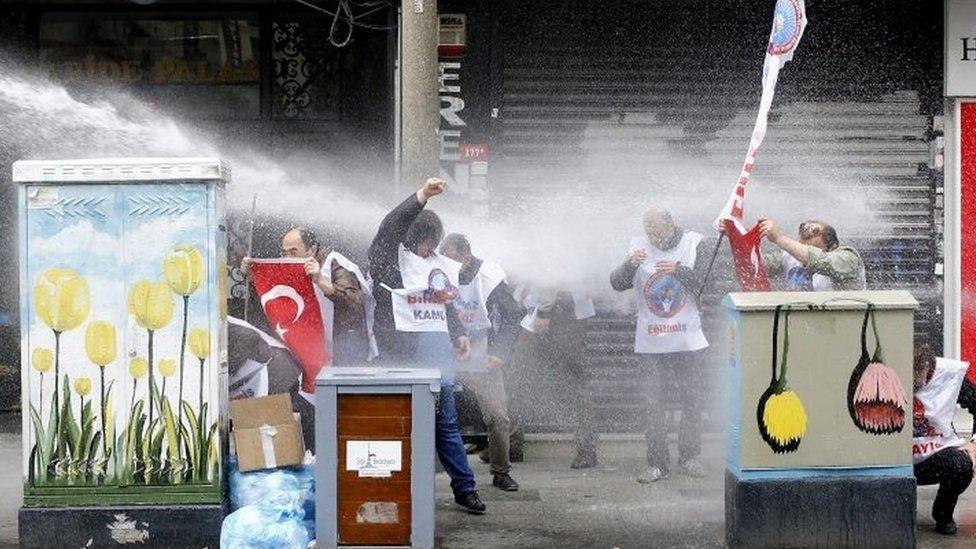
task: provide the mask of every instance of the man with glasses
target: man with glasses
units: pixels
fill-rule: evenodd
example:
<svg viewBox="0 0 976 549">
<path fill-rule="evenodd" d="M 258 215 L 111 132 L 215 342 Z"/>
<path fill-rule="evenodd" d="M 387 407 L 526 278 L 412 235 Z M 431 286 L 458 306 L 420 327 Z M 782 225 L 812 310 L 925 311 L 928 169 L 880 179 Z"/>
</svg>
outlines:
<svg viewBox="0 0 976 549">
<path fill-rule="evenodd" d="M 840 245 L 835 228 L 822 221 L 812 220 L 799 224 L 798 239 L 791 238 L 780 231 L 775 222 L 764 218 L 760 223 L 760 235 L 780 248 L 781 253 L 764 254 L 764 260 L 768 274 L 773 277 L 782 277 L 787 291 L 798 291 L 862 290 L 866 288 L 865 270 L 862 258 L 854 248 Z"/>
</svg>

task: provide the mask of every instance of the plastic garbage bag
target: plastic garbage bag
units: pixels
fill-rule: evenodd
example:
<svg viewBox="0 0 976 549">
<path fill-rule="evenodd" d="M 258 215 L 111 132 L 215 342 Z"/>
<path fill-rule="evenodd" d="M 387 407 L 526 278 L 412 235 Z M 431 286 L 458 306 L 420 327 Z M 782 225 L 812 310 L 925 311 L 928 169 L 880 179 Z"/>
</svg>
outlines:
<svg viewBox="0 0 976 549">
<path fill-rule="evenodd" d="M 224 549 L 284 549 L 288 548 L 303 549 L 307 547 L 310 541 L 308 530 L 302 522 L 303 512 L 263 504 L 259 505 L 245 505 L 224 518 L 219 545 Z"/>
<path fill-rule="evenodd" d="M 228 466 L 231 510 L 235 511 L 251 505 L 264 505 L 283 510 L 301 522 L 307 530 L 309 539 L 315 539 L 314 469 L 307 465 L 240 473 L 235 457 L 231 455 Z"/>
</svg>

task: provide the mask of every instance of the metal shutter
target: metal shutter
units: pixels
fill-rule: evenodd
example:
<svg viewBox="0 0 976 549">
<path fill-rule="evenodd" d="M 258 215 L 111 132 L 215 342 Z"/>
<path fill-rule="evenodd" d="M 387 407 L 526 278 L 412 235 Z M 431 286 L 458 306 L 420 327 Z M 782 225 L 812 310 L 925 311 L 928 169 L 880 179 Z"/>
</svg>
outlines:
<svg viewBox="0 0 976 549">
<path fill-rule="evenodd" d="M 496 90 L 501 106 L 494 139 L 495 158 L 491 184 L 496 206 L 561 190 L 587 187 L 586 158 L 600 157 L 618 167 L 620 177 L 640 177 L 626 167 L 635 162 L 666 165 L 676 154 L 727 168 L 715 192 L 726 197 L 742 162 L 758 104 L 763 49 L 774 2 L 666 2 L 519 2 L 500 2 L 493 46 L 501 50 Z M 850 196 L 876 215 L 858 226 L 858 234 L 841 234 L 841 239 L 862 251 L 871 287 L 911 289 L 923 304 L 916 329 L 931 338 L 941 333 L 940 293 L 933 275 L 937 240 L 934 228 L 934 179 L 927 169 L 930 97 L 940 94 L 941 82 L 926 80 L 926 66 L 938 64 L 939 51 L 910 46 L 920 27 L 939 26 L 938 16 L 907 4 L 880 11 L 881 3 L 873 1 L 849 5 L 811 6 L 809 25 L 796 58 L 781 75 L 779 89 L 746 211 L 765 200 L 788 200 L 797 186 L 824 183 L 837 204 L 820 215 L 828 219 L 844 209 Z M 606 430 L 631 430 L 640 424 L 641 403 L 634 389 L 635 364 L 631 353 L 633 319 L 603 309 L 589 327 L 588 345 L 600 415 Z M 530 428 L 565 426 L 566 418 L 556 411 L 529 407 L 522 411 Z M 721 310 L 715 305 L 707 322 L 714 327 Z M 726 335 L 712 330 L 713 343 Z M 717 305 L 719 293 L 705 298 Z"/>
</svg>

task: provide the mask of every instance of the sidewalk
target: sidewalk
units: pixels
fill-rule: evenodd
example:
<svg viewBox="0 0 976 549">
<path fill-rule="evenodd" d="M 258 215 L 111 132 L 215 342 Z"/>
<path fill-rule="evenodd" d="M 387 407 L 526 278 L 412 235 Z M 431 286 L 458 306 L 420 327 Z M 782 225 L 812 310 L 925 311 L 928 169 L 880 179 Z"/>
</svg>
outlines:
<svg viewBox="0 0 976 549">
<path fill-rule="evenodd" d="M 522 491 L 506 494 L 492 487 L 488 466 L 471 456 L 472 465 L 478 475 L 479 491 L 489 507 L 487 515 L 475 516 L 464 513 L 453 502 L 446 474 L 437 474 L 437 533 L 440 548 L 523 548 L 574 547 L 623 548 L 654 547 L 696 548 L 723 547 L 724 537 L 723 441 L 718 435 L 705 438 L 702 459 L 708 473 L 702 480 L 677 475 L 653 485 L 639 485 L 634 480 L 643 466 L 643 445 L 639 438 L 624 436 L 605 436 L 600 445 L 600 467 L 577 472 L 568 467 L 573 456 L 571 443 L 562 436 L 536 436 L 526 447 L 526 462 L 514 464 L 512 474 L 522 486 Z M 11 496 L 0 499 L 0 548 L 17 546 L 17 512 L 21 504 L 21 483 L 20 422 L 18 416 L 0 415 L 0 491 Z M 955 516 L 961 532 L 953 538 L 933 533 L 929 512 L 935 493 L 934 487 L 919 487 L 918 548 L 946 549 L 976 546 L 976 488 L 971 488 L 961 499 Z"/>
</svg>

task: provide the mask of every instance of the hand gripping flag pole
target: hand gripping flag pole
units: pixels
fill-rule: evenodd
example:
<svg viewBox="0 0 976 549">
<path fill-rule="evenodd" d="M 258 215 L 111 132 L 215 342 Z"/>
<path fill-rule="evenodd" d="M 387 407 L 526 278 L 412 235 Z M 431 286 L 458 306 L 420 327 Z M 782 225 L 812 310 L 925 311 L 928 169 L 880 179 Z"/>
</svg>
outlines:
<svg viewBox="0 0 976 549">
<path fill-rule="evenodd" d="M 754 168 L 756 156 L 766 134 L 769 112 L 771 107 L 780 70 L 793 56 L 803 34 L 807 21 L 804 0 L 777 0 L 770 37 L 764 63 L 762 82 L 762 94 L 759 109 L 747 154 L 739 177 L 725 206 L 716 221 L 716 225 L 729 238 L 737 277 L 743 291 L 767 291 L 772 288 L 765 274 L 760 247 L 758 225 L 747 231 L 743 225 L 745 188 L 751 177 Z M 718 251 L 717 245 L 712 258 L 712 264 Z"/>
</svg>

